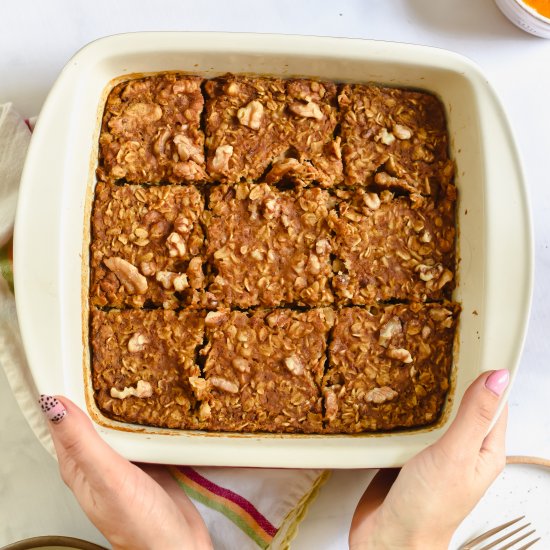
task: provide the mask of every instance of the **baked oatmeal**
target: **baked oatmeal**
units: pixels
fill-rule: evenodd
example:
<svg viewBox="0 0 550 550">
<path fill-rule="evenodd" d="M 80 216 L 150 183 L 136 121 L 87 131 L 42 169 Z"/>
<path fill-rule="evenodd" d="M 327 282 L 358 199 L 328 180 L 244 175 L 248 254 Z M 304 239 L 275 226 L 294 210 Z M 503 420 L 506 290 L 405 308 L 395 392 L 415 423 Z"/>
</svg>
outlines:
<svg viewBox="0 0 550 550">
<path fill-rule="evenodd" d="M 345 183 L 349 186 L 373 186 L 429 195 L 437 195 L 440 189 L 445 189 L 452 181 L 454 170 L 448 155 L 448 137 L 444 110 L 441 101 L 430 93 L 370 85 L 345 85 L 340 92 L 338 99 L 342 115 L 341 129 L 343 158 L 345 167 Z"/>
<path fill-rule="evenodd" d="M 324 377 L 323 390 L 327 432 L 341 433 L 386 430 L 430 424 L 438 418 L 448 390 L 452 361 L 453 339 L 460 307 L 453 303 L 431 304 L 412 303 L 367 308 L 345 307 L 337 313 L 329 351 L 329 367 Z"/>
<path fill-rule="evenodd" d="M 308 183 L 314 181 L 323 186 L 329 186 L 342 180 L 342 166 L 339 142 L 333 135 L 337 124 L 336 93 L 336 84 L 301 79 L 287 81 L 280 79 L 227 75 L 206 82 L 205 88 L 208 98 L 206 102 L 206 139 L 208 172 L 213 180 L 229 183 L 262 179 L 270 183 L 286 180 L 300 181 Z"/>
<path fill-rule="evenodd" d="M 443 105 L 433 94 L 379 86 L 229 74 L 208 80 L 175 72 L 139 78 L 116 85 L 108 97 L 100 135 L 98 178 L 92 213 L 90 279 L 92 378 L 98 409 L 111 418 L 145 425 L 224 432 L 315 433 L 359 433 L 419 427 L 438 421 L 450 384 L 454 336 L 461 307 L 450 301 L 455 284 L 456 193 Z"/>
<path fill-rule="evenodd" d="M 332 294 L 329 287 L 329 279 L 331 275 L 330 254 L 331 249 L 327 216 L 331 199 L 327 192 L 318 188 L 289 190 L 283 191 L 263 183 L 251 184 L 242 183 L 234 186 L 225 185 L 214 187 L 209 198 L 209 210 L 206 224 L 207 240 L 207 260 L 212 268 L 212 281 L 208 287 L 209 294 L 213 295 L 219 304 L 228 307 L 276 306 L 288 304 L 316 306 L 332 303 Z"/>
<path fill-rule="evenodd" d="M 199 220 L 204 208 L 204 200 L 194 186 L 158 186 L 144 187 L 136 185 L 119 186 L 98 181 L 92 215 L 91 274 L 90 298 L 92 305 L 115 307 L 158 307 L 171 308 L 198 303 L 200 290 L 204 287 L 203 261 L 202 257 L 204 238 Z"/>
<path fill-rule="evenodd" d="M 228 311 L 209 312 L 206 317 L 206 334 L 208 344 L 202 352 L 206 358 L 204 372 L 206 380 L 199 413 L 201 426 L 210 430 L 223 431 L 305 432 L 309 433 L 322 431 L 321 383 L 324 369 L 327 333 L 333 323 L 333 312 L 329 309 L 313 309 L 302 312 L 285 309 L 277 309 L 270 311 L 258 310 L 254 312 Z"/>
<path fill-rule="evenodd" d="M 204 154 L 204 135 L 200 127 L 200 122 L 204 101 L 201 90 L 202 78 L 194 76 L 175 74 L 163 74 L 120 83 L 112 90 L 107 99 L 99 143 L 100 149 L 98 178 L 107 181 L 123 180 L 132 183 L 162 183 L 200 182 L 207 179 Z"/>
<path fill-rule="evenodd" d="M 332 283 L 337 301 L 348 304 L 373 304 L 379 301 L 397 300 L 430 301 L 448 299 L 454 286 L 455 203 L 453 194 L 441 202 L 417 195 L 409 197 L 397 196 L 387 190 L 379 194 L 359 189 L 352 192 L 339 192 L 341 199 L 337 210 L 332 211 L 329 218 L 334 235 L 333 248 L 334 259 L 333 263 L 334 275 Z"/>
<path fill-rule="evenodd" d="M 336 127 L 339 121 L 336 99 L 337 89 L 334 83 L 303 79 L 287 80 L 286 89 L 286 113 L 285 130 L 288 147 L 282 156 L 274 161 L 266 177 L 268 184 L 288 180 L 304 184 L 315 184 L 327 188 L 342 182 L 343 172 L 340 138 L 335 136 Z"/>
<path fill-rule="evenodd" d="M 180 312 L 157 310 L 112 310 L 108 312 L 92 309 L 91 316 L 91 340 L 93 364 L 92 380 L 97 404 L 101 411 L 113 418 L 127 422 L 171 428 L 196 428 L 196 416 L 194 412 L 197 403 L 192 384 L 202 375 L 195 359 L 198 348 L 202 343 L 204 331 L 204 314 L 197 312 Z"/>
</svg>

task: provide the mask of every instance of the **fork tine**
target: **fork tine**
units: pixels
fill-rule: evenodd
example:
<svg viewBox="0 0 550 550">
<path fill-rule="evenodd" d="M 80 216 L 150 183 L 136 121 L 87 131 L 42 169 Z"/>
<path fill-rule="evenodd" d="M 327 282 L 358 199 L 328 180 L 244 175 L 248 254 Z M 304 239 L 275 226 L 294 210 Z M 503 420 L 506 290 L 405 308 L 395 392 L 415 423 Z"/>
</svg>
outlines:
<svg viewBox="0 0 550 550">
<path fill-rule="evenodd" d="M 469 541 L 460 547 L 460 550 L 471 550 L 478 544 L 486 540 L 495 534 L 525 518 L 525 516 L 522 516 L 498 526 Z"/>
<path fill-rule="evenodd" d="M 514 546 L 514 545 L 522 540 L 523 540 L 532 534 L 536 532 L 535 531 L 534 529 L 519 537 L 508 544 L 500 548 L 502 549 L 499 550 L 507 550 Z"/>
<path fill-rule="evenodd" d="M 512 536 L 526 528 L 532 524 L 528 523 L 510 532 L 504 534 L 503 536 L 489 544 L 478 549 L 481 550 L 489 550 L 494 547 L 498 544 L 506 540 L 509 540 Z M 499 550 L 503 550 L 502 548 Z"/>
<path fill-rule="evenodd" d="M 541 540 L 541 538 L 539 537 L 530 542 L 517 549 L 518 550 L 526 550 L 532 546 L 537 542 Z"/>
</svg>

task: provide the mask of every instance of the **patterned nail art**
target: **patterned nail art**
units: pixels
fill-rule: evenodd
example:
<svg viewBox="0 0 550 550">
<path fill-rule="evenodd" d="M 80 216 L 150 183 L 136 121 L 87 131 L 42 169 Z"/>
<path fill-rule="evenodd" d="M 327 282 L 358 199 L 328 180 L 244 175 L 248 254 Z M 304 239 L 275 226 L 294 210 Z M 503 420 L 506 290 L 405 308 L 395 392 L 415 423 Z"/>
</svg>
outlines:
<svg viewBox="0 0 550 550">
<path fill-rule="evenodd" d="M 63 404 L 59 400 L 52 396 L 46 395 L 41 395 L 39 402 L 42 410 L 47 417 L 50 421 L 57 424 L 63 420 L 66 416 L 67 412 Z"/>
</svg>

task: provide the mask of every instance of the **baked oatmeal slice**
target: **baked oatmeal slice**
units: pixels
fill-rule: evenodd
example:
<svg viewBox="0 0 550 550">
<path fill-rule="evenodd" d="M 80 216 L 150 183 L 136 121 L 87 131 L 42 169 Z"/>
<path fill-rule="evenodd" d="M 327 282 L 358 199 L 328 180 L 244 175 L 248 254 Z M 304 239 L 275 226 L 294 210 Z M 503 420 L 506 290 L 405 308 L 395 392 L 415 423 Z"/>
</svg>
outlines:
<svg viewBox="0 0 550 550">
<path fill-rule="evenodd" d="M 374 184 L 382 188 L 399 189 L 414 193 L 435 196 L 452 182 L 454 167 L 448 156 L 448 137 L 444 107 L 439 99 L 428 93 L 394 88 L 369 85 L 345 85 L 338 98 L 342 116 L 341 129 L 343 158 L 345 167 L 345 184 L 352 186 L 366 186 Z"/>
<path fill-rule="evenodd" d="M 204 285 L 203 264 L 202 257 L 204 238 L 199 220 L 205 206 L 202 197 L 194 186 L 159 186 L 143 187 L 136 185 L 118 186 L 98 181 L 92 215 L 92 235 L 90 265 L 91 269 L 90 300 L 93 305 L 99 306 L 140 308 L 144 306 L 160 306 L 168 308 L 195 304 Z"/>
<path fill-rule="evenodd" d="M 163 74 L 124 82 L 114 87 L 107 99 L 99 143 L 99 161 L 98 178 L 110 181 L 123 180 L 130 183 L 191 182 L 200 182 L 207 179 L 204 154 L 204 135 L 199 125 L 204 104 L 201 88 L 202 78 L 194 76 L 175 74 Z"/>
<path fill-rule="evenodd" d="M 205 88 L 208 98 L 206 104 L 206 138 L 208 171 L 212 179 L 226 183 L 264 179 L 269 183 L 288 180 L 306 183 L 316 182 L 327 187 L 342 180 L 342 166 L 339 140 L 333 136 L 338 120 L 335 84 L 302 79 L 290 80 L 262 77 L 251 77 L 229 74 L 206 82 Z"/>
<path fill-rule="evenodd" d="M 333 301 L 328 280 L 332 273 L 330 262 L 330 247 L 327 218 L 328 209 L 331 199 L 327 192 L 318 188 L 289 190 L 279 190 L 266 184 L 252 184 L 242 183 L 234 186 L 229 185 L 214 187 L 211 191 L 206 219 L 207 245 L 206 256 L 212 271 L 208 291 L 215 301 L 226 307 L 278 306 L 287 304 L 306 305 L 326 305 Z"/>
<path fill-rule="evenodd" d="M 215 431 L 276 432 L 298 432 L 313 433 L 322 431 L 322 411 L 320 386 L 324 370 L 327 334 L 333 322 L 334 312 L 327 308 L 301 312 L 286 309 L 258 310 L 249 313 L 238 311 L 218 311 L 208 313 L 205 321 L 208 344 L 202 353 L 206 356 L 204 371 L 206 382 L 199 414 L 202 428 Z"/>
<path fill-rule="evenodd" d="M 399 300 L 425 301 L 448 299 L 454 287 L 455 207 L 454 194 L 438 202 L 415 194 L 410 197 L 397 197 L 387 190 L 379 194 L 359 190 L 351 192 L 339 192 L 341 199 L 337 209 L 330 213 L 329 222 L 334 232 L 333 241 L 333 252 L 334 256 L 332 285 L 336 301 L 346 304 L 372 304 L 378 301 Z"/>
<path fill-rule="evenodd" d="M 341 309 L 336 316 L 329 352 L 329 366 L 323 382 L 326 430 L 335 433 L 348 433 L 383 430 L 426 425 L 436 421 L 440 414 L 448 391 L 452 365 L 454 336 L 460 307 L 454 303 L 427 304 L 411 303 L 368 309 L 354 307 Z"/>
<path fill-rule="evenodd" d="M 281 79 L 227 75 L 207 81 L 204 87 L 207 95 L 206 108 L 206 126 L 207 168 L 212 180 L 228 183 L 234 183 L 244 180 L 252 181 L 260 178 L 270 164 L 288 148 L 283 130 L 285 114 L 285 82 Z"/>
<path fill-rule="evenodd" d="M 96 402 L 100 410 L 109 417 L 125 422 L 172 428 L 195 428 L 197 423 L 194 410 L 197 404 L 193 388 L 201 374 L 195 359 L 198 348 L 203 343 L 204 327 L 204 312 L 179 312 L 159 310 L 113 310 L 106 312 L 92 308 L 91 317 L 92 377 Z"/>
<path fill-rule="evenodd" d="M 315 183 L 323 187 L 330 187 L 342 181 L 343 177 L 342 157 L 340 147 L 340 138 L 334 136 L 339 119 L 336 97 L 337 89 L 335 83 L 304 79 L 294 79 L 286 82 L 286 115 L 283 128 L 286 138 L 287 148 L 278 159 L 275 159 L 265 179 L 269 184 L 284 180 L 298 181 L 303 184 Z"/>
</svg>

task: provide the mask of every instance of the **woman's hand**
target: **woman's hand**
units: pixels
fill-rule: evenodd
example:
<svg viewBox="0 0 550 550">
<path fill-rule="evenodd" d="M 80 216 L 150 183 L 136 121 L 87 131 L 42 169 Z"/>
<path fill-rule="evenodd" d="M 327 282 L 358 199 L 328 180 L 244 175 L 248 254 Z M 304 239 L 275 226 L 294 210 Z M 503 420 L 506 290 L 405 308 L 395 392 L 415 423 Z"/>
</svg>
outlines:
<svg viewBox="0 0 550 550">
<path fill-rule="evenodd" d="M 455 419 L 445 434 L 434 444 L 406 463 L 397 476 L 382 470 L 374 481 L 373 500 L 369 499 L 370 487 L 359 503 L 352 522 L 349 540 L 351 550 L 368 549 L 447 549 L 454 531 L 477 503 L 505 466 L 505 434 L 507 418 L 506 408 L 491 431 L 487 433 L 496 411 L 502 394 L 509 382 L 509 373 L 505 369 L 482 374 L 469 388 L 465 394 Z M 388 486 L 394 482 L 384 499 L 384 485 Z"/>
<path fill-rule="evenodd" d="M 75 495 L 80 505 L 89 518 L 111 543 L 114 549 L 148 550 L 155 549 L 169 550 L 176 549 L 211 549 L 212 545 L 206 526 L 195 507 L 163 467 L 145 466 L 141 469 L 126 460 L 110 448 L 98 435 L 87 416 L 71 401 L 63 397 L 41 396 L 40 403 L 43 410 L 50 420 L 50 429 L 57 453 L 62 478 Z"/>
</svg>

